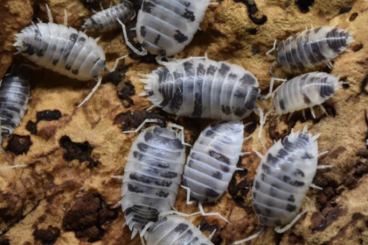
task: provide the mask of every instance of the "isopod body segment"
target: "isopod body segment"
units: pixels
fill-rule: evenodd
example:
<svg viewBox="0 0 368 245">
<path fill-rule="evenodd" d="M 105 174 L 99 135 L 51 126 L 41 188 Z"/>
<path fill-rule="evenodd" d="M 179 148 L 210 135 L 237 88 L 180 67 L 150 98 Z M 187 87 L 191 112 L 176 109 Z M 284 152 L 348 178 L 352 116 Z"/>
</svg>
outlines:
<svg viewBox="0 0 368 245">
<path fill-rule="evenodd" d="M 216 202 L 223 194 L 227 189 L 230 181 L 235 171 L 241 152 L 243 142 L 244 126 L 241 122 L 219 122 L 221 123 L 212 124 L 203 130 L 192 148 L 187 160 L 183 177 L 183 185 L 189 188 L 190 190 L 191 197 L 201 202 Z"/>
<path fill-rule="evenodd" d="M 147 75 L 146 79 L 141 79 L 142 82 L 146 83 L 145 90 L 141 95 L 147 95 L 149 100 L 156 106 L 161 108 L 165 111 L 180 116 L 215 119 L 229 121 L 237 121 L 248 116 L 255 108 L 255 104 L 260 95 L 260 91 L 258 87 L 258 82 L 255 76 L 238 65 L 214 61 L 207 58 L 192 57 L 187 59 L 178 60 L 170 62 L 165 62 L 165 67 L 161 67 Z"/>
<path fill-rule="evenodd" d="M 185 161 L 185 150 L 181 140 L 181 135 L 172 129 L 154 126 L 143 130 L 133 144 L 129 154 L 123 178 L 123 183 L 121 193 L 122 197 L 121 206 L 125 215 L 126 223 L 133 232 L 135 234 L 142 231 L 148 222 L 156 222 L 160 213 L 171 210 L 174 204 L 180 183 Z"/>
<path fill-rule="evenodd" d="M 175 215 L 169 215 L 163 217 L 146 231 L 145 235 L 145 239 L 148 245 L 166 245 L 170 244 L 193 245 L 214 245 L 206 236 L 204 236 L 198 228 L 193 225 L 190 221 L 186 220 L 179 216 Z"/>
<path fill-rule="evenodd" d="M 120 23 L 116 20 L 118 19 L 124 24 L 131 20 L 135 16 L 135 11 L 131 2 L 126 0 L 121 3 L 96 13 L 91 18 L 87 19 L 82 27 L 86 30 L 93 30 L 99 32 L 104 32 L 120 28 Z"/>
<path fill-rule="evenodd" d="M 315 29 L 313 28 L 309 30 L 308 29 L 290 37 L 280 42 L 275 53 L 276 61 L 284 71 L 291 73 L 299 73 L 316 67 L 322 64 L 326 64 L 332 67 L 330 61 L 346 50 L 350 43 L 354 42 L 354 40 L 347 30 L 328 26 Z"/>
<path fill-rule="evenodd" d="M 139 41 L 144 49 L 152 53 L 163 57 L 168 56 L 172 56 L 178 53 L 186 47 L 192 40 L 194 35 L 198 29 L 207 8 L 210 3 L 210 0 L 144 0 L 138 15 L 136 31 Z"/>
<path fill-rule="evenodd" d="M 339 82 L 339 78 L 329 74 L 321 72 L 313 72 L 302 75 L 295 77 L 279 86 L 273 93 L 273 104 L 277 114 L 281 115 L 308 108 L 312 108 L 312 113 L 314 116 L 313 106 L 321 104 L 333 96 L 336 91 L 341 87 L 342 82 Z"/>
</svg>

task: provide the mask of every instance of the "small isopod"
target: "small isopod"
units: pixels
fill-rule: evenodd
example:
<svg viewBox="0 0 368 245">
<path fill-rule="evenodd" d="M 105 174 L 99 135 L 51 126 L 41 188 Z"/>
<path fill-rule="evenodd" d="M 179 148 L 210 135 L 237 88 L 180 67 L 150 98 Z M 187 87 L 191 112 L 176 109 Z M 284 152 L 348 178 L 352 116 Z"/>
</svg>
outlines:
<svg viewBox="0 0 368 245">
<path fill-rule="evenodd" d="M 189 57 L 191 58 L 162 63 L 166 66 L 157 69 L 150 74 L 145 75 L 146 79 L 140 80 L 146 84 L 145 91 L 139 95 L 146 96 L 156 106 L 161 108 L 166 112 L 175 114 L 178 116 L 183 116 L 201 118 L 208 118 L 229 121 L 238 121 L 248 116 L 256 107 L 256 101 L 261 97 L 257 79 L 254 75 L 240 66 L 223 62 L 217 62 L 207 58 L 197 57 Z"/>
<path fill-rule="evenodd" d="M 149 52 L 160 57 L 166 57 L 175 55 L 184 49 L 192 40 L 199 27 L 200 23 L 204 17 L 207 7 L 211 4 L 211 0 L 143 0 L 142 6 L 138 13 L 136 32 L 138 39 L 142 46 L 143 50 L 139 52 L 128 40 L 125 25 L 121 22 L 126 43 L 134 52 L 140 55 L 145 55 Z"/>
<path fill-rule="evenodd" d="M 293 111 L 303 110 L 303 116 L 305 113 L 303 109 L 310 108 L 313 116 L 315 119 L 315 114 L 313 108 L 314 106 L 319 105 L 326 114 L 326 111 L 321 104 L 333 96 L 336 91 L 346 82 L 339 81 L 339 78 L 329 74 L 321 72 L 313 72 L 295 77 L 279 86 L 272 94 L 272 98 L 275 111 L 279 115 L 281 115 L 295 112 Z M 270 91 L 272 91 L 273 84 L 271 82 Z"/>
<path fill-rule="evenodd" d="M 243 143 L 244 125 L 240 122 L 219 122 L 221 123 L 212 124 L 202 131 L 199 137 L 195 143 L 188 157 L 183 176 L 183 187 L 188 191 L 187 200 L 187 204 L 193 204 L 188 200 L 191 197 L 199 201 L 199 207 L 202 214 L 206 216 L 213 215 L 218 215 L 223 219 L 228 222 L 226 219 L 217 213 L 204 213 L 202 203 L 207 202 L 216 202 L 223 194 L 227 189 L 230 181 L 234 173 L 237 169 L 237 164 L 240 156 L 249 154 L 249 152 L 241 152 Z"/>
<path fill-rule="evenodd" d="M 28 74 L 23 71 L 19 65 L 11 74 L 5 76 L 2 80 L 0 88 L 0 119 L 1 137 L 4 138 L 8 137 L 13 131 L 15 127 L 19 125 L 26 111 L 30 93 L 30 85 L 28 77 Z"/>
<path fill-rule="evenodd" d="M 308 211 L 307 208 L 298 214 L 309 187 L 320 188 L 312 184 L 313 179 L 317 169 L 324 169 L 331 166 L 325 165 L 318 166 L 318 157 L 327 154 L 327 151 L 318 155 L 318 144 L 317 140 L 320 134 L 312 136 L 307 130 L 306 125 L 302 132 L 291 132 L 291 134 L 284 138 L 283 143 L 280 139 L 269 149 L 265 156 L 259 154 L 262 159 L 255 176 L 252 190 L 253 208 L 259 219 L 263 227 L 259 232 L 245 239 L 232 243 L 232 245 L 239 244 L 251 240 L 258 236 L 268 227 L 275 227 L 275 232 L 282 233 L 289 229 L 300 217 Z"/>
<path fill-rule="evenodd" d="M 118 19 L 125 24 L 132 19 L 135 15 L 135 11 L 131 2 L 126 0 L 121 3 L 96 13 L 91 18 L 87 19 L 82 27 L 86 30 L 93 30 L 99 32 L 104 32 L 116 29 L 120 27 L 120 23 L 116 20 Z"/>
<path fill-rule="evenodd" d="M 169 215 L 163 217 L 157 222 L 154 224 L 150 224 L 146 227 L 147 231 L 143 232 L 142 233 L 148 245 L 166 245 L 170 244 L 183 245 L 214 245 L 210 240 L 212 235 L 208 238 L 202 234 L 200 230 L 191 223 L 190 221 L 186 220 L 179 216 L 175 215 Z M 142 244 L 145 245 L 143 238 L 142 240 Z"/>
<path fill-rule="evenodd" d="M 185 161 L 185 153 L 183 132 L 178 133 L 173 129 L 182 127 L 171 123 L 168 128 L 163 128 L 159 126 L 152 126 L 142 131 L 134 142 L 130 151 L 124 171 L 123 182 L 121 193 L 122 197 L 120 204 L 125 215 L 126 223 L 132 231 L 132 238 L 138 233 L 150 222 L 157 222 L 160 213 L 168 211 L 173 207 L 181 180 Z M 147 120 L 133 132 L 137 132 L 144 123 L 153 120 Z M 123 133 L 129 133 L 133 131 L 126 131 Z"/>
<path fill-rule="evenodd" d="M 354 40 L 347 30 L 328 26 L 315 29 L 306 30 L 290 37 L 280 43 L 276 49 L 276 39 L 273 47 L 267 54 L 268 55 L 274 50 L 276 50 L 275 54 L 276 59 L 271 66 L 270 71 L 273 76 L 276 77 L 272 72 L 273 66 L 276 62 L 285 71 L 291 73 L 299 73 L 323 64 L 327 64 L 332 69 L 332 64 L 330 61 L 346 50 L 347 48 Z"/>
<path fill-rule="evenodd" d="M 99 75 L 104 69 L 107 71 L 104 51 L 93 38 L 89 37 L 84 33 L 77 30 L 71 27 L 66 27 L 67 18 L 65 12 L 64 25 L 54 24 L 52 18 L 51 11 L 46 5 L 49 18 L 49 23 L 42 23 L 34 24 L 22 30 L 21 33 L 16 34 L 16 40 L 14 45 L 20 53 L 40 66 L 54 71 L 65 76 L 82 81 L 86 81 L 94 79 L 97 80 L 97 83 L 90 93 L 78 107 L 82 106 L 93 94 L 101 84 L 102 77 Z M 126 56 L 117 59 L 113 70 L 115 70 L 119 60 Z"/>
</svg>

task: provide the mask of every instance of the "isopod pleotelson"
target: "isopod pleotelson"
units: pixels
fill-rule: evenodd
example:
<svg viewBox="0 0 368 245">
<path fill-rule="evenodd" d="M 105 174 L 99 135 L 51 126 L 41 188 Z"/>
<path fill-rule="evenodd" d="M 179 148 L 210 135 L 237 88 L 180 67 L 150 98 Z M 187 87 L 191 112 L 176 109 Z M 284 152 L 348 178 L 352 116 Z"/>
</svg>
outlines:
<svg viewBox="0 0 368 245">
<path fill-rule="evenodd" d="M 19 125 L 26 111 L 29 98 L 30 90 L 30 86 L 28 76 L 26 73 L 22 73 L 20 69 L 15 69 L 16 72 L 13 72 L 12 74 L 5 76 L 2 80 L 0 88 L 0 119 L 1 137 L 4 138 L 8 137 L 13 131 L 15 127 Z"/>
<path fill-rule="evenodd" d="M 123 24 L 123 31 L 127 45 L 136 53 L 142 55 L 146 55 L 147 51 L 155 55 L 162 57 L 173 56 L 181 51 L 190 43 L 199 27 L 200 23 L 204 17 L 206 9 L 210 3 L 210 0 L 144 0 L 140 11 L 139 9 L 136 30 L 137 36 L 142 46 L 143 50 L 142 52 L 138 51 L 133 45 L 128 42 L 125 27 Z"/>
<path fill-rule="evenodd" d="M 238 65 L 231 64 L 224 62 L 217 62 L 206 58 L 193 57 L 186 59 L 178 60 L 171 62 L 164 62 L 165 66 L 158 68 L 141 81 L 147 84 L 144 92 L 140 94 L 143 96 L 147 95 L 149 100 L 156 106 L 161 108 L 165 111 L 180 116 L 217 119 L 227 121 L 237 121 L 248 116 L 256 107 L 255 103 L 260 96 L 260 91 L 258 87 L 258 82 L 255 76 Z"/>
<path fill-rule="evenodd" d="M 100 74 L 106 67 L 105 54 L 101 46 L 99 46 L 93 38 L 89 37 L 84 33 L 70 27 L 53 23 L 50 9 L 47 8 L 50 20 L 50 23 L 42 23 L 34 24 L 22 30 L 21 33 L 16 34 L 16 40 L 14 45 L 20 53 L 38 65 L 45 68 L 50 69 L 62 75 L 82 81 L 86 81 L 94 79 L 97 80 L 97 83 L 90 93 L 78 107 L 84 104 L 93 94 L 101 84 L 102 79 Z M 116 67 L 119 59 L 116 60 L 114 70 Z"/>
<path fill-rule="evenodd" d="M 125 215 L 126 223 L 133 232 L 131 237 L 133 237 L 144 228 L 147 223 L 152 222 L 156 222 L 160 213 L 171 210 L 174 204 L 180 183 L 185 161 L 185 152 L 182 133 L 178 133 L 170 128 L 163 128 L 158 126 L 154 126 L 146 129 L 141 132 L 131 148 L 124 171 L 123 182 L 121 193 L 122 197 L 121 203 L 123 211 Z"/>
<path fill-rule="evenodd" d="M 190 194 L 191 197 L 199 201 L 200 209 L 203 215 L 213 215 L 216 213 L 207 214 L 203 213 L 201 203 L 206 202 L 216 202 L 223 194 L 227 189 L 230 181 L 235 171 L 240 155 L 248 154 L 248 152 L 244 153 L 241 152 L 243 142 L 244 126 L 241 122 L 220 122 L 222 123 L 212 124 L 202 131 L 199 137 L 195 143 L 188 157 L 183 176 L 183 185 Z M 189 199 L 186 203 L 190 204 Z"/>
<path fill-rule="evenodd" d="M 346 50 L 350 43 L 352 43 L 354 40 L 347 30 L 337 28 L 327 26 L 329 27 L 322 27 L 315 29 L 306 30 L 288 38 L 279 44 L 275 52 L 276 60 L 275 62 L 285 71 L 291 73 L 297 73 L 312 69 L 321 64 L 326 64 L 332 69 L 332 65 L 330 61 Z M 267 53 L 268 54 L 274 50 L 276 46 Z M 272 75 L 272 65 L 270 70 Z"/>
<path fill-rule="evenodd" d="M 298 76 L 280 85 L 272 94 L 273 104 L 277 114 L 280 115 L 290 113 L 310 107 L 313 117 L 315 117 L 313 107 L 319 104 L 324 112 L 325 110 L 321 104 L 333 96 L 336 91 L 341 87 L 344 82 L 339 82 L 339 78 L 329 74 L 321 72 L 313 72 Z M 271 89 L 272 91 L 272 84 Z"/>
<path fill-rule="evenodd" d="M 118 19 L 124 24 L 131 20 L 135 16 L 135 11 L 133 5 L 130 1 L 125 0 L 121 3 L 96 13 L 91 18 L 87 19 L 82 27 L 86 30 L 93 30 L 99 32 L 104 32 L 116 29 L 120 27 L 120 23 L 116 20 Z"/>
<path fill-rule="evenodd" d="M 263 229 L 256 234 L 246 239 L 232 243 L 237 244 L 253 239 L 258 236 L 268 227 L 275 227 L 275 232 L 282 233 L 289 229 L 308 209 L 298 214 L 306 194 L 310 186 L 314 186 L 312 182 L 317 169 L 322 169 L 328 167 L 325 165 L 318 166 L 318 157 L 326 152 L 318 154 L 318 144 L 317 139 L 320 134 L 313 136 L 307 132 L 307 128 L 305 126 L 303 132 L 293 132 L 284 138 L 283 142 L 279 139 L 268 151 L 257 168 L 257 173 L 254 179 L 252 190 L 253 208 L 258 217 Z"/>
<path fill-rule="evenodd" d="M 169 215 L 163 217 L 157 222 L 148 228 L 148 230 L 143 234 L 146 241 L 147 245 L 185 245 L 213 245 L 210 239 L 203 235 L 199 229 L 193 225 L 190 221 L 186 220 L 179 216 L 175 215 Z M 145 243 L 142 239 L 142 243 L 145 244 Z"/>
</svg>

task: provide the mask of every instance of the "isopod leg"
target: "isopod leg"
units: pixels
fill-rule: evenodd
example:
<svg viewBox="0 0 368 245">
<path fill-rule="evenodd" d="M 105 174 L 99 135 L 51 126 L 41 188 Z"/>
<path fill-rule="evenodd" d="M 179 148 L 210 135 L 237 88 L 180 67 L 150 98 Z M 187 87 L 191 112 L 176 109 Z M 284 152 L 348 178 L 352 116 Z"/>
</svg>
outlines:
<svg viewBox="0 0 368 245">
<path fill-rule="evenodd" d="M 209 235 L 208 239 L 211 240 L 212 240 L 213 237 L 217 230 L 216 228 L 215 231 L 214 229 L 210 235 Z"/>
<path fill-rule="evenodd" d="M 87 96 L 77 107 L 78 108 L 82 106 L 83 104 L 87 102 L 96 91 L 101 84 L 102 78 L 103 77 L 99 77 L 97 83 L 90 93 Z"/>
<path fill-rule="evenodd" d="M 277 39 L 275 39 L 273 47 L 268 51 L 266 53 L 267 56 L 270 56 L 271 51 L 272 52 L 276 49 Z"/>
<path fill-rule="evenodd" d="M 143 56 L 147 55 L 147 50 L 143 49 L 144 50 L 140 51 L 133 46 L 129 41 L 127 35 L 125 24 L 124 24 L 118 19 L 116 20 L 119 22 L 122 27 L 122 29 L 125 41 L 128 47 L 134 51 L 132 52 L 134 52 L 138 55 Z"/>
<path fill-rule="evenodd" d="M 204 216 L 214 216 L 214 215 L 218 216 L 226 222 L 229 223 L 229 221 L 227 219 L 217 212 L 206 213 L 204 210 L 201 202 L 200 201 L 198 205 L 201 215 Z"/>
<path fill-rule="evenodd" d="M 263 98 L 267 99 L 271 97 L 273 93 L 272 90 L 273 92 L 274 82 L 277 81 L 282 81 L 282 84 L 280 86 L 285 82 L 287 81 L 286 79 L 276 78 L 278 77 L 273 77 L 270 82 L 270 84 L 269 93 Z"/>
<path fill-rule="evenodd" d="M 187 195 L 186 199 L 186 203 L 187 205 L 191 205 L 197 202 L 195 201 L 190 201 L 190 188 L 189 188 L 185 186 L 181 185 L 182 188 L 186 190 Z"/>
<path fill-rule="evenodd" d="M 323 188 L 316 185 L 312 183 L 311 182 L 310 187 L 314 189 L 323 190 Z"/>
<path fill-rule="evenodd" d="M 52 13 L 48 5 L 46 3 L 46 9 L 49 21 L 49 23 L 53 23 L 53 20 Z"/>
<path fill-rule="evenodd" d="M 331 165 L 319 165 L 318 164 L 317 169 L 321 170 L 322 169 L 326 169 L 334 167 Z"/>
<path fill-rule="evenodd" d="M 275 230 L 277 233 L 283 233 L 292 227 L 301 217 L 302 216 L 308 211 L 308 209 L 304 209 L 301 213 L 296 216 L 290 223 L 283 228 L 279 227 L 276 227 Z"/>
<path fill-rule="evenodd" d="M 147 224 L 141 232 L 140 235 L 140 237 L 142 245 L 145 245 L 144 238 L 144 236 L 148 229 L 154 225 L 154 222 L 151 222 L 147 223 Z"/>
<path fill-rule="evenodd" d="M 235 245 L 243 243 L 254 239 L 262 234 L 262 233 L 268 228 L 263 226 L 261 230 L 254 234 L 246 238 L 235 242 L 229 245 Z"/>
<path fill-rule="evenodd" d="M 315 113 L 313 107 L 310 107 L 311 113 L 314 119 L 316 118 Z"/>
<path fill-rule="evenodd" d="M 328 116 L 329 116 L 329 115 L 326 110 L 322 105 L 319 105 L 322 111 Z"/>
<path fill-rule="evenodd" d="M 187 143 L 185 143 L 184 136 L 184 128 L 181 126 L 177 124 L 173 124 L 173 123 L 168 126 L 172 128 L 176 128 L 180 130 L 181 130 L 181 132 L 182 144 L 186 146 L 191 147 L 191 145 Z"/>
<path fill-rule="evenodd" d="M 27 167 L 27 165 L 14 165 L 12 166 L 0 166 L 0 168 L 1 170 L 10 169 L 18 168 L 23 167 Z"/>
<path fill-rule="evenodd" d="M 66 9 L 64 9 L 64 25 L 67 26 L 68 26 L 68 17 Z"/>
<path fill-rule="evenodd" d="M 127 55 L 120 57 L 115 60 L 114 66 L 112 70 L 109 72 L 114 72 L 116 69 L 119 62 L 119 60 L 125 59 L 128 55 Z"/>
<path fill-rule="evenodd" d="M 327 154 L 328 154 L 329 151 L 325 151 L 323 152 L 318 154 L 318 158 Z"/>
<path fill-rule="evenodd" d="M 122 131 L 123 134 L 131 133 L 135 133 L 139 132 L 140 129 L 147 123 L 158 123 L 162 120 L 156 119 L 146 119 L 134 130 L 126 131 Z"/>
</svg>

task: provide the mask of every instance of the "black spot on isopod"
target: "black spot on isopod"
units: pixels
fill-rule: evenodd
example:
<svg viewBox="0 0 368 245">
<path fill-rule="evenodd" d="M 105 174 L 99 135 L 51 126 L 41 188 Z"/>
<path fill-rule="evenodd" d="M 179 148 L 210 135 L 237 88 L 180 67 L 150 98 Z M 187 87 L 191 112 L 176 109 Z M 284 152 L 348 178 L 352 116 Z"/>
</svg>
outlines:
<svg viewBox="0 0 368 245">
<path fill-rule="evenodd" d="M 72 73 L 76 75 L 78 74 L 78 70 L 72 70 Z"/>
<path fill-rule="evenodd" d="M 66 150 L 67 151 L 63 154 L 63 158 L 67 161 L 77 160 L 81 163 L 86 162 L 87 160 L 88 164 L 87 167 L 92 168 L 98 166 L 100 162 L 98 160 L 94 160 L 91 155 L 93 150 L 93 147 L 86 141 L 82 143 L 73 142 L 68 136 L 64 136 L 60 138 L 59 142 L 60 146 Z"/>
<path fill-rule="evenodd" d="M 274 165 L 277 161 L 277 157 L 275 157 L 270 153 L 268 153 L 266 162 L 269 163 L 272 165 Z"/>
<path fill-rule="evenodd" d="M 144 1 L 142 5 L 142 11 L 147 13 L 151 13 L 153 7 L 154 9 L 155 5 L 154 4 L 150 2 Z"/>
<path fill-rule="evenodd" d="M 132 185 L 134 184 L 128 183 L 128 189 L 130 192 L 139 193 L 144 193 L 144 190 L 140 189 L 140 187 L 136 186 Z"/>
<path fill-rule="evenodd" d="M 174 39 L 179 43 L 183 43 L 188 40 L 188 37 L 183 34 L 180 30 L 176 30 L 176 34 L 174 35 Z"/>
<path fill-rule="evenodd" d="M 185 9 L 185 12 L 182 16 L 187 19 L 191 21 L 192 22 L 196 21 L 195 20 L 195 16 L 193 11 L 189 11 L 188 9 Z"/>
<path fill-rule="evenodd" d="M 56 66 L 58 64 L 59 60 L 60 59 L 54 59 L 52 62 L 53 65 Z"/>
<path fill-rule="evenodd" d="M 224 114 L 229 115 L 231 114 L 231 110 L 229 106 L 225 106 L 223 105 L 221 106 L 221 110 Z"/>
<path fill-rule="evenodd" d="M 71 42 L 75 43 L 78 37 L 78 34 L 76 33 L 72 33 L 69 37 L 70 41 L 73 41 Z"/>
<path fill-rule="evenodd" d="M 290 196 L 287 200 L 291 202 L 295 202 L 295 200 L 294 195 L 290 195 Z"/>
<path fill-rule="evenodd" d="M 262 169 L 265 173 L 270 174 L 271 170 L 269 166 L 264 163 L 263 162 L 261 166 L 262 168 Z"/>
<path fill-rule="evenodd" d="M 303 94 L 303 98 L 304 104 L 305 102 L 308 106 L 311 102 L 311 101 L 309 97 L 305 94 Z"/>
<path fill-rule="evenodd" d="M 31 44 L 25 43 L 23 41 L 23 46 L 28 48 L 26 50 L 22 51 L 22 53 L 27 54 L 31 56 L 34 54 L 35 54 L 35 50 L 33 46 Z"/>
<path fill-rule="evenodd" d="M 217 172 L 213 172 L 212 177 L 213 177 L 220 180 L 222 179 L 222 173 L 219 171 L 215 171 Z"/>
<path fill-rule="evenodd" d="M 189 225 L 188 225 L 184 223 L 182 223 L 178 224 L 175 228 L 174 231 L 180 233 L 184 232 L 187 228 L 188 230 Z"/>
<path fill-rule="evenodd" d="M 303 171 L 299 169 L 296 169 L 294 173 L 293 174 L 294 176 L 298 176 L 298 175 L 302 177 L 305 177 L 305 175 Z"/>
<path fill-rule="evenodd" d="M 86 38 L 82 37 L 80 37 L 78 41 L 81 43 L 86 41 Z"/>
<path fill-rule="evenodd" d="M 260 183 L 257 181 L 255 181 L 255 188 L 258 190 L 260 187 Z"/>
<path fill-rule="evenodd" d="M 145 26 L 141 26 L 140 31 L 142 37 L 145 37 L 147 32 L 146 31 L 146 27 Z"/>
<path fill-rule="evenodd" d="M 154 44 L 157 45 L 158 45 L 159 39 L 160 41 L 161 36 L 159 33 L 154 41 Z"/>
<path fill-rule="evenodd" d="M 282 98 L 279 102 L 280 108 L 283 110 L 287 109 L 285 107 L 284 101 Z"/>
<path fill-rule="evenodd" d="M 30 138 L 30 136 L 23 136 L 14 134 L 12 135 L 11 135 L 7 146 L 5 150 L 13 153 L 16 155 L 26 154 L 29 150 L 30 146 L 33 144 Z"/>
<path fill-rule="evenodd" d="M 286 210 L 290 212 L 294 212 L 297 208 L 295 205 L 287 204 Z"/>
<path fill-rule="evenodd" d="M 162 190 L 161 190 L 157 193 L 156 194 L 157 196 L 166 198 L 167 196 L 168 198 L 169 192 L 166 192 Z"/>
<path fill-rule="evenodd" d="M 209 155 L 217 160 L 219 160 L 221 162 L 228 164 L 230 164 L 230 159 L 224 155 L 218 152 L 211 150 L 209 151 Z"/>
<path fill-rule="evenodd" d="M 71 70 L 71 66 L 67 64 L 65 67 L 66 70 Z"/>
<path fill-rule="evenodd" d="M 299 9 L 302 13 L 306 13 L 310 11 L 310 7 L 312 7 L 314 3 L 314 0 L 296 0 L 295 3 Z"/>
<path fill-rule="evenodd" d="M 38 51 L 36 55 L 39 57 L 43 57 L 44 55 L 44 51 L 42 49 Z"/>
<path fill-rule="evenodd" d="M 208 197 L 215 198 L 219 196 L 219 193 L 215 190 L 211 188 L 206 188 L 205 193 L 206 196 Z"/>
</svg>

